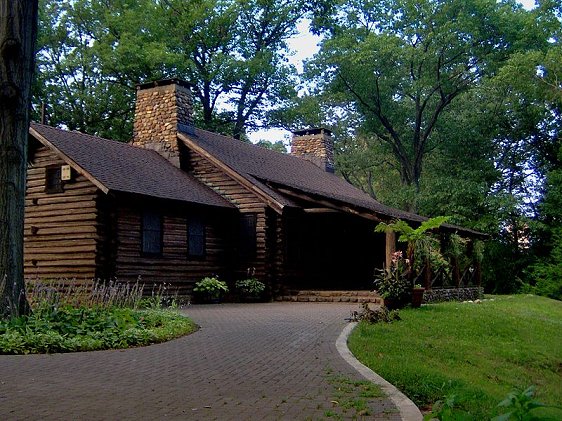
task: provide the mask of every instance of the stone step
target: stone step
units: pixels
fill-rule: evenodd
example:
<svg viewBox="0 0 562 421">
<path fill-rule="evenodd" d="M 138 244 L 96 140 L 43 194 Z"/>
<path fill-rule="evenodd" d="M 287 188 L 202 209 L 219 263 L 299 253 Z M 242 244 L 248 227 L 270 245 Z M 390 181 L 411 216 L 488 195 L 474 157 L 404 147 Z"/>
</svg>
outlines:
<svg viewBox="0 0 562 421">
<path fill-rule="evenodd" d="M 305 302 L 341 302 L 364 303 L 371 303 L 382 304 L 383 300 L 378 294 L 372 291 L 349 291 L 305 290 L 290 290 L 287 294 L 276 297 L 276 301 Z"/>
</svg>

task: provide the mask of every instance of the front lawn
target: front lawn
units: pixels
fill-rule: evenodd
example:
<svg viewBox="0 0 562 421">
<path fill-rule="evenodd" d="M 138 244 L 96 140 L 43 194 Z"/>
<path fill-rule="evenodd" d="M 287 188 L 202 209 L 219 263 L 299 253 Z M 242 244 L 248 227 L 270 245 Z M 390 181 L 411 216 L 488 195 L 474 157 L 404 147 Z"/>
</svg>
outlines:
<svg viewBox="0 0 562 421">
<path fill-rule="evenodd" d="M 401 390 L 423 409 L 445 396 L 455 395 L 455 404 L 470 412 L 475 419 L 487 419 L 498 411 L 497 404 L 510 392 L 515 389 L 523 390 L 532 384 L 537 386 L 536 400 L 553 405 L 562 405 L 562 302 L 530 295 L 498 296 L 480 303 L 446 303 L 424 306 L 420 309 L 406 309 L 400 312 L 403 321 L 387 324 L 383 323 L 372 325 L 360 323 L 349 338 L 349 347 L 358 359 Z M 562 411 L 550 410 L 552 416 L 562 417 Z"/>
</svg>

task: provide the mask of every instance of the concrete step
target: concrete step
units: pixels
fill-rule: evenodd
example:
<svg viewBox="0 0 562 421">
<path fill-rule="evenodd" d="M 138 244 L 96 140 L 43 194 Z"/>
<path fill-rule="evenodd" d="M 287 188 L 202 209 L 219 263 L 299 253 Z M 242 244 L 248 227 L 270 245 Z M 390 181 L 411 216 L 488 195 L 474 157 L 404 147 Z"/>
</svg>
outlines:
<svg viewBox="0 0 562 421">
<path fill-rule="evenodd" d="M 383 300 L 378 294 L 372 291 L 348 291 L 318 290 L 290 290 L 286 294 L 276 297 L 276 301 L 305 302 L 341 302 L 364 303 L 371 303 L 382 304 Z"/>
</svg>

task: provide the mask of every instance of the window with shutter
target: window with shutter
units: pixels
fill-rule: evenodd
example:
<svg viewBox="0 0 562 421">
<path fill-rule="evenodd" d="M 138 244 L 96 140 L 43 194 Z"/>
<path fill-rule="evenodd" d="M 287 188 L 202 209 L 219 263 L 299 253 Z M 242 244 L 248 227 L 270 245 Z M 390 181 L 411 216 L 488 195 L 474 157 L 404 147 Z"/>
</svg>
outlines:
<svg viewBox="0 0 562 421">
<path fill-rule="evenodd" d="M 239 250 L 240 252 L 240 256 L 246 258 L 254 258 L 256 255 L 256 250 L 257 246 L 256 241 L 256 232 L 257 214 L 242 214 L 240 222 L 240 246 Z"/>
<path fill-rule="evenodd" d="M 205 226 L 201 218 L 197 217 L 191 217 L 187 219 L 188 249 L 188 256 L 200 258 L 205 256 L 206 248 L 206 243 Z"/>
<path fill-rule="evenodd" d="M 144 211 L 142 217 L 142 253 L 152 255 L 161 255 L 162 251 L 162 217 L 160 214 L 153 211 Z"/>
</svg>

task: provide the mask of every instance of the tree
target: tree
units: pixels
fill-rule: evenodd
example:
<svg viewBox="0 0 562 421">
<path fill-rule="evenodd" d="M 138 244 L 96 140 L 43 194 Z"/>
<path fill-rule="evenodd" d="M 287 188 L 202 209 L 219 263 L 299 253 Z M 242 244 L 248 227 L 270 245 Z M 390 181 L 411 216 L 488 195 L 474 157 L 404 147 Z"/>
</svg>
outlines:
<svg viewBox="0 0 562 421">
<path fill-rule="evenodd" d="M 23 230 L 25 195 L 25 186 L 27 162 L 27 142 L 29 126 L 29 110 L 36 36 L 38 6 L 37 1 L 25 0 L 0 0 L 0 193 L 0 286 L 0 317 L 17 316 L 29 310 L 26 299 L 23 272 Z"/>
<path fill-rule="evenodd" d="M 295 25 L 305 11 L 305 1 L 288 1 L 196 0 L 188 2 L 181 0 L 121 0 L 109 2 L 102 0 L 42 0 L 40 47 L 38 64 L 40 80 L 36 87 L 35 107 L 38 111 L 41 102 L 46 103 L 51 124 L 62 125 L 85 132 L 123 140 L 130 139 L 134 107 L 135 84 L 167 77 L 177 77 L 191 82 L 194 87 L 196 123 L 201 127 L 242 138 L 247 130 L 262 124 L 266 111 L 279 105 L 294 94 L 293 69 L 286 61 L 288 48 L 285 42 L 295 31 Z"/>
<path fill-rule="evenodd" d="M 135 84 L 149 80 L 160 79 L 171 75 L 173 66 L 165 45 L 162 41 L 165 36 L 165 27 L 159 18 L 158 10 L 151 1 L 122 0 L 111 2 L 111 8 L 102 0 L 79 0 L 75 1 L 61 0 L 40 0 L 37 66 L 38 71 L 34 91 L 35 118 L 39 120 L 39 112 L 43 103 L 48 117 L 47 123 L 118 140 L 127 141 L 131 138 L 135 96 Z"/>
<path fill-rule="evenodd" d="M 428 155 L 447 140 L 441 135 L 445 114 L 459 97 L 475 88 L 486 78 L 494 75 L 508 57 L 518 50 L 544 48 L 548 39 L 541 35 L 536 18 L 513 2 L 488 0 L 418 1 L 408 0 L 362 1 L 321 2 L 324 13 L 319 15 L 314 23 L 316 31 L 325 35 L 320 52 L 310 65 L 315 82 L 327 92 L 353 104 L 356 112 L 361 118 L 361 132 L 375 141 L 394 159 L 402 185 L 419 193 L 421 189 L 423 167 Z"/>
</svg>

